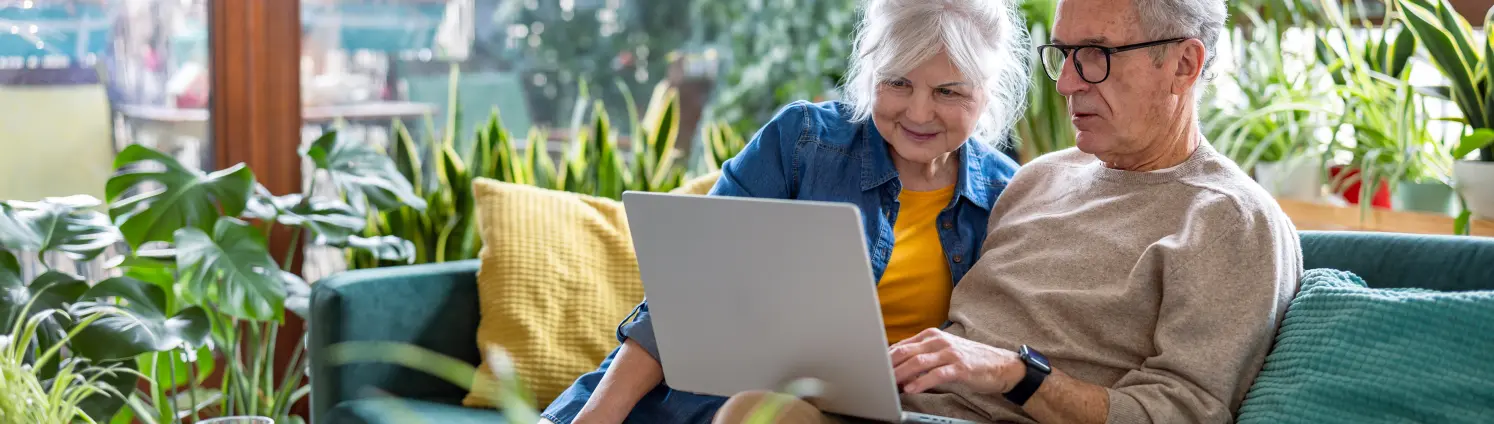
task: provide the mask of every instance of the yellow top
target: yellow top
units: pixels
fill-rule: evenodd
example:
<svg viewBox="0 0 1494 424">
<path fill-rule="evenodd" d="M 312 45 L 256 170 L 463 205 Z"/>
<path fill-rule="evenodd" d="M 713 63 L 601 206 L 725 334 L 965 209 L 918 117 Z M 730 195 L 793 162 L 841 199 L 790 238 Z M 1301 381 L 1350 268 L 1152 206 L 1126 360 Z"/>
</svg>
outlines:
<svg viewBox="0 0 1494 424">
<path fill-rule="evenodd" d="M 917 334 L 925 329 L 941 327 L 947 320 L 950 297 L 954 285 L 939 235 L 938 215 L 950 202 L 955 188 L 951 186 L 939 190 L 922 192 L 903 190 L 899 196 L 900 207 L 894 228 L 894 244 L 889 261 L 878 286 L 878 294 L 889 344 L 894 343 Z"/>
</svg>

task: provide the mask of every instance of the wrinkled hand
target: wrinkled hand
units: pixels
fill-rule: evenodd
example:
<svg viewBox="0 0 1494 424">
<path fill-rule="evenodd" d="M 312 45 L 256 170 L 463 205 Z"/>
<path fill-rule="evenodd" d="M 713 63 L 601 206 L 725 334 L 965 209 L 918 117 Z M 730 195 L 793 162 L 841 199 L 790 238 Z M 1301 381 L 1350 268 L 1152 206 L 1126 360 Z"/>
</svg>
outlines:
<svg viewBox="0 0 1494 424">
<path fill-rule="evenodd" d="M 899 342 L 889 347 L 896 380 L 905 393 L 921 393 L 944 383 L 961 383 L 978 392 L 993 394 L 1006 393 L 1022 379 L 1026 372 L 1025 366 L 1015 352 L 986 345 L 955 336 L 938 329 L 928 329 L 915 336 Z"/>
</svg>

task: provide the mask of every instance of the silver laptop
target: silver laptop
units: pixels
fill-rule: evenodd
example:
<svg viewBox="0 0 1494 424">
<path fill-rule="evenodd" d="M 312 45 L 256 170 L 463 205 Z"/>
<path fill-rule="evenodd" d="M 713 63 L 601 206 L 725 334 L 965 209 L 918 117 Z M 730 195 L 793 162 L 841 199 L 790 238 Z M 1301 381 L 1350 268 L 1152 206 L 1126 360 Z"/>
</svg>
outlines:
<svg viewBox="0 0 1494 424">
<path fill-rule="evenodd" d="M 623 200 L 650 310 L 666 382 L 673 389 L 725 397 L 751 390 L 780 390 L 791 381 L 810 377 L 824 382 L 823 393 L 813 401 L 824 412 L 885 422 L 924 423 L 961 423 L 965 421 L 902 411 L 858 209 L 851 204 L 638 192 L 626 192 Z"/>
</svg>

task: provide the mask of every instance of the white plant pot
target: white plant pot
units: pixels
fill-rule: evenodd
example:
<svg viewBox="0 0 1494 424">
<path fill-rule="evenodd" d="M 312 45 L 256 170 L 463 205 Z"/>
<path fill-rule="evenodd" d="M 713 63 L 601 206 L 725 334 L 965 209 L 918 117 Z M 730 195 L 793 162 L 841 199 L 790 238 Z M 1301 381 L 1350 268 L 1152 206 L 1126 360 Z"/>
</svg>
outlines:
<svg viewBox="0 0 1494 424">
<path fill-rule="evenodd" d="M 1314 161 L 1304 160 L 1290 160 L 1280 162 L 1260 163 L 1255 166 L 1255 173 L 1256 179 L 1269 193 L 1278 198 L 1314 202 L 1319 201 L 1322 196 L 1322 182 L 1320 170 Z"/>
<path fill-rule="evenodd" d="M 1454 164 L 1455 185 L 1457 186 L 1457 191 L 1467 203 L 1468 208 L 1474 217 L 1481 219 L 1494 219 L 1494 162 L 1486 162 L 1461 160 Z"/>
</svg>

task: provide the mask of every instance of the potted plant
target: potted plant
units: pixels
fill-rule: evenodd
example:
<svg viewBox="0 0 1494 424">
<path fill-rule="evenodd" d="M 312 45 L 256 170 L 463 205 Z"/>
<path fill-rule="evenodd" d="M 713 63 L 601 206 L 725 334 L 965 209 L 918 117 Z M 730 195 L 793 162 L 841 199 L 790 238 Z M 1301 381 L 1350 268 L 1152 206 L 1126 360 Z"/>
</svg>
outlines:
<svg viewBox="0 0 1494 424">
<path fill-rule="evenodd" d="M 1204 103 L 1200 112 L 1204 134 L 1219 150 L 1245 170 L 1252 171 L 1261 185 L 1277 197 L 1316 202 L 1321 196 L 1322 179 L 1318 171 L 1326 152 L 1325 135 L 1338 118 L 1340 106 L 1329 74 L 1313 64 L 1312 59 L 1284 49 L 1277 22 L 1264 20 L 1252 8 L 1240 6 L 1238 15 L 1250 20 L 1253 31 L 1236 33 L 1235 37 L 1245 48 L 1240 71 L 1223 77 L 1216 89 L 1234 91 L 1238 96 L 1215 95 Z"/>
<path fill-rule="evenodd" d="M 1408 82 L 1410 71 L 1408 64 L 1417 44 L 1414 35 L 1396 21 L 1388 22 L 1384 30 L 1362 42 L 1351 41 L 1349 35 L 1354 31 L 1348 17 L 1335 1 L 1323 1 L 1322 5 L 1329 28 L 1316 34 L 1320 61 L 1332 72 L 1339 94 L 1344 100 L 1343 126 L 1334 132 L 1332 151 L 1349 157 L 1347 164 L 1332 169 L 1334 191 L 1357 204 L 1445 214 L 1450 213 L 1453 196 L 1451 186 L 1452 148 L 1434 136 L 1429 129 L 1424 95 Z M 1369 19 L 1360 19 L 1366 31 L 1370 24 Z M 1373 202 L 1356 201 L 1373 197 Z M 1389 13 L 1396 13 L 1393 4 Z"/>
<path fill-rule="evenodd" d="M 1468 22 L 1456 12 L 1447 0 L 1401 0 L 1397 3 L 1401 12 L 1398 17 L 1407 26 L 1427 52 L 1432 62 L 1450 80 L 1445 92 L 1463 113 L 1463 120 L 1469 130 L 1462 138 L 1452 153 L 1457 160 L 1454 164 L 1454 183 L 1466 209 L 1459 217 L 1460 230 L 1466 230 L 1469 214 L 1485 219 L 1494 219 L 1494 145 L 1494 91 L 1489 87 L 1490 75 L 1490 60 L 1494 60 L 1494 43 L 1476 37 Z M 1485 18 L 1485 29 L 1494 21 L 1494 13 Z M 1478 151 L 1478 159 L 1467 159 L 1474 151 Z"/>
<path fill-rule="evenodd" d="M 368 251 L 380 259 L 395 260 L 412 256 L 410 242 L 394 237 L 359 237 L 366 224 L 361 211 L 424 206 L 389 158 L 368 145 L 327 133 L 300 152 L 326 177 L 340 195 L 328 198 L 292 194 L 277 197 L 255 183 L 253 174 L 243 163 L 209 174 L 182 165 L 169 155 L 143 146 L 128 146 L 115 159 L 116 174 L 106 184 L 108 215 L 96 210 L 102 203 L 85 195 L 34 202 L 0 201 L 0 294 L 0 328 L 15 328 L 22 323 L 34 337 L 5 337 L 49 387 L 64 384 L 84 370 L 82 364 L 95 363 L 123 370 L 105 375 L 95 371 L 80 378 L 108 385 L 109 390 L 89 390 L 79 406 L 93 422 L 136 420 L 148 424 L 171 423 L 201 416 L 256 416 L 287 424 L 300 421 L 289 413 L 291 405 L 310 391 L 300 384 L 308 360 L 300 342 L 288 363 L 277 364 L 273 348 L 286 310 L 305 315 L 310 287 L 288 269 L 298 249 L 291 247 L 280 262 L 270 255 L 265 234 L 278 225 L 290 231 L 292 247 L 303 234 L 339 248 Z M 88 260 L 123 244 L 123 254 L 108 259 L 119 276 L 91 284 L 61 271 L 47 270 L 28 283 L 21 281 L 19 261 L 9 251 L 34 252 L 45 269 L 45 252 L 60 252 L 75 260 Z M 216 371 L 219 378 L 214 389 L 204 388 Z M 16 422 L 67 422 L 48 418 Z M 21 309 L 18 302 L 36 298 Z"/>
</svg>

